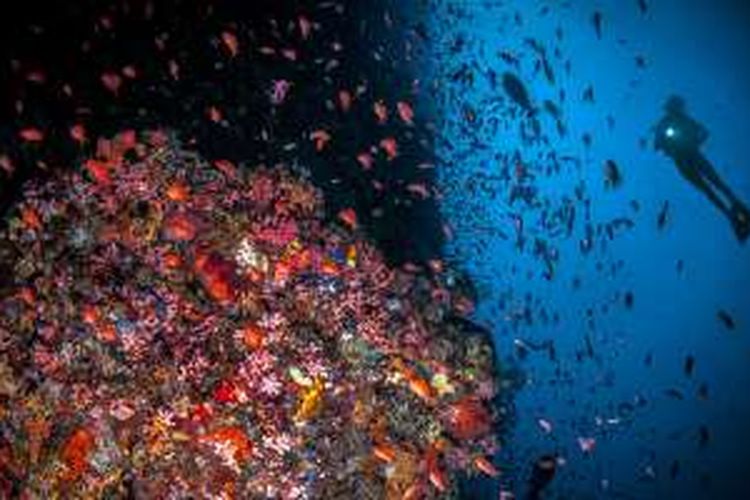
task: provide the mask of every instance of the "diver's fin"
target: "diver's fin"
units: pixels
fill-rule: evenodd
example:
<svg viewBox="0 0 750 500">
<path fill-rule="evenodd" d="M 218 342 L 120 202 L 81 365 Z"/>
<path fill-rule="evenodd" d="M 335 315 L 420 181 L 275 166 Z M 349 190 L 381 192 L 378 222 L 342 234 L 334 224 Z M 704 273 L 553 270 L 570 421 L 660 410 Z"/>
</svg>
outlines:
<svg viewBox="0 0 750 500">
<path fill-rule="evenodd" d="M 736 234 L 740 242 L 744 243 L 750 236 L 750 212 L 745 206 L 740 203 L 736 203 L 732 206 L 731 213 L 732 224 Z"/>
</svg>

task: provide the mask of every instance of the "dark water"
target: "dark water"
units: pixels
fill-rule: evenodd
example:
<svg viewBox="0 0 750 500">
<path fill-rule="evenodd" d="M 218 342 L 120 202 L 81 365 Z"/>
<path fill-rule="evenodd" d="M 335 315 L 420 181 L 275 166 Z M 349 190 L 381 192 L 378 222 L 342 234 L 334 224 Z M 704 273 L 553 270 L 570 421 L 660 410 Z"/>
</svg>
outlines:
<svg viewBox="0 0 750 500">
<path fill-rule="evenodd" d="M 174 128 L 209 158 L 225 158 L 251 166 L 281 162 L 302 164 L 324 191 L 331 215 L 348 206 L 355 207 L 367 230 L 394 263 L 423 262 L 440 255 L 469 273 L 480 298 L 475 321 L 493 333 L 501 372 L 506 376 L 507 413 L 502 423 L 501 481 L 472 484 L 463 491 L 467 498 L 496 498 L 500 489 L 524 496 L 534 460 L 547 453 L 559 458 L 559 471 L 544 498 L 747 498 L 748 388 L 750 260 L 747 244 L 740 244 L 726 218 L 680 176 L 670 158 L 653 150 L 653 129 L 670 94 L 684 96 L 690 113 L 711 132 L 702 150 L 740 199 L 750 200 L 749 142 L 750 118 L 750 17 L 741 2 L 655 0 L 611 2 L 450 1 L 392 2 L 216 2 L 213 16 L 206 16 L 207 2 L 158 2 L 151 20 L 103 26 L 100 19 L 107 9 L 143 8 L 142 3 L 25 3 L 3 22 L 0 144 L 18 165 L 12 179 L 0 172 L 0 200 L 7 209 L 24 180 L 69 164 L 82 152 L 67 137 L 69 127 L 78 121 L 97 134 L 154 126 Z M 215 35 L 228 27 L 256 35 L 239 39 L 241 50 L 275 44 L 275 32 L 302 13 L 325 22 L 327 29 L 312 43 L 290 47 L 304 53 L 306 64 L 257 54 L 216 64 L 221 45 Z M 410 101 L 418 115 L 414 128 L 394 120 L 386 128 L 370 120 L 371 104 L 343 113 L 336 109 L 337 92 L 368 82 L 358 101 Z M 393 162 L 365 173 L 355 159 L 360 152 L 392 135 L 404 148 Z M 100 84 L 101 73 L 133 63 L 140 76 L 124 83 L 116 99 Z M 16 141 L 17 129 L 34 124 L 49 132 L 42 147 Z M 23 75 L 42 69 L 49 81 L 71 83 L 74 95 L 63 98 L 60 86 L 28 84 Z M 319 127 L 330 130 L 334 140 L 324 154 L 317 154 L 307 136 Z M 284 106 L 272 105 L 268 94 L 274 79 L 293 82 Z M 443 197 L 410 195 L 407 185 L 417 182 L 435 185 Z M 209 105 L 221 109 L 226 126 L 205 119 Z M 179 65 L 179 79 L 170 76 L 169 60 Z M 161 50 L 153 41 L 168 31 Z M 597 443 L 591 452 L 583 449 L 592 437 Z M 453 230 L 447 242 L 444 223 Z"/>
</svg>

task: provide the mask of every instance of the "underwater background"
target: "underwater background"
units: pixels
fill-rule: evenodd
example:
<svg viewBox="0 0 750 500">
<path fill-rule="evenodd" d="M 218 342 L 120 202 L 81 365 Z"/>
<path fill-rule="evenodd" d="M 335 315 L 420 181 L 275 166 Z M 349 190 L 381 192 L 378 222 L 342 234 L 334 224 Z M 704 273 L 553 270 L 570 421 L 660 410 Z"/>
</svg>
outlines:
<svg viewBox="0 0 750 500">
<path fill-rule="evenodd" d="M 750 308 L 750 255 L 719 211 L 679 176 L 670 159 L 653 150 L 653 128 L 669 95 L 678 93 L 711 134 L 704 151 L 741 199 L 750 197 L 749 147 L 745 138 L 750 122 L 748 9 L 738 2 L 651 1 L 641 10 L 637 2 L 443 2 L 431 25 L 437 41 L 430 71 L 448 80 L 438 92 L 443 135 L 438 145 L 440 181 L 447 187 L 442 212 L 457 229 L 447 251 L 471 269 L 483 292 L 477 316 L 493 329 L 500 355 L 518 360 L 524 378 L 514 400 L 517 418 L 502 456 L 521 480 L 533 455 L 545 450 L 567 458 L 552 489 L 565 498 L 744 498 L 749 493 L 744 455 L 749 440 L 747 387 L 749 379 L 746 315 Z M 549 141 L 539 144 L 524 139 L 520 129 L 529 124 L 524 113 L 503 94 L 499 80 L 509 70 L 525 83 Z M 522 162 L 534 178 L 529 184 L 537 191 L 527 199 L 513 199 L 515 163 Z M 621 187 L 606 187 L 606 160 L 615 160 L 623 175 Z M 729 332 L 716 315 L 721 309 L 736 314 L 738 329 Z M 596 451 L 583 454 L 576 438 L 595 436 Z M 668 221 L 660 231 L 658 217 L 668 203 Z M 695 372 L 684 372 L 687 357 L 695 359 Z M 601 37 L 597 37 L 593 18 L 601 14 Z M 555 112 L 568 131 L 558 135 Z M 553 113 L 543 111 L 545 99 L 556 104 Z M 554 277 L 549 278 L 545 259 L 553 262 Z M 553 429 L 547 433 L 538 419 L 549 421 Z M 580 244 L 593 233 L 591 249 Z M 467 124 L 466 108 L 477 117 Z M 550 75 L 538 62 L 545 58 Z M 700 440 L 703 427 L 710 437 Z M 587 88 L 596 96 L 586 99 Z"/>
<path fill-rule="evenodd" d="M 750 202 L 750 9 L 740 0 L 501 1 L 445 0 L 355 0 L 342 2 L 156 2 L 152 20 L 103 29 L 95 19 L 126 4 L 28 2 L 3 22 L 1 153 L 15 159 L 14 173 L 0 172 L 1 206 L 9 211 L 26 179 L 43 177 L 73 161 L 81 152 L 67 139 L 70 123 L 83 117 L 89 130 L 106 136 L 124 128 L 170 127 L 194 142 L 206 158 L 303 165 L 325 195 L 328 217 L 354 206 L 364 229 L 395 266 L 440 258 L 469 276 L 477 308 L 470 318 L 493 339 L 501 384 L 499 479 L 471 479 L 461 488 L 463 498 L 527 498 L 533 464 L 544 454 L 554 457 L 558 471 L 541 498 L 747 498 L 750 492 L 746 454 L 750 439 L 750 336 L 750 249 L 739 242 L 726 218 L 680 176 L 672 160 L 654 149 L 655 127 L 671 94 L 683 97 L 689 114 L 710 132 L 702 151 L 739 198 Z M 270 17 L 295 19 L 300 11 L 326 26 L 304 56 L 323 63 L 304 65 L 283 58 L 214 64 L 221 44 L 207 41 L 222 27 L 266 26 Z M 376 100 L 410 102 L 416 112 L 415 126 L 399 123 L 383 127 L 362 118 Z M 100 82 L 101 72 L 136 59 L 143 74 L 114 100 Z M 367 142 L 379 146 L 389 136 L 399 139 L 399 157 L 369 170 L 354 159 Z M 28 84 L 20 74 L 42 69 L 48 80 L 70 81 L 76 88 L 75 98 L 61 103 L 59 93 Z M 368 82 L 359 98 L 369 107 L 347 114 L 336 112 L 337 91 Z M 34 124 L 50 131 L 42 149 L 17 141 L 18 128 Z M 269 103 L 269 84 L 281 78 L 294 83 L 284 107 Z M 320 156 L 306 136 L 318 126 L 332 131 L 332 146 Z M 92 24 L 99 27 L 94 49 L 80 52 Z M 208 106 L 220 107 L 227 123 L 205 120 Z M 164 49 L 155 51 L 152 39 L 165 31 Z M 215 18 L 204 19 L 201 8 L 215 3 Z"/>
</svg>

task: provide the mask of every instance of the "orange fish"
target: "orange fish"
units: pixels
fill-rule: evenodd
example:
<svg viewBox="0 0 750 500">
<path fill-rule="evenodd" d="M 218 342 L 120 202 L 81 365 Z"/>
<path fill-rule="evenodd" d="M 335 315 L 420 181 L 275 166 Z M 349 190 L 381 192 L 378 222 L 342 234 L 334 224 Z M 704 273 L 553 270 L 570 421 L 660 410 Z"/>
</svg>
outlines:
<svg viewBox="0 0 750 500">
<path fill-rule="evenodd" d="M 388 117 L 388 111 L 386 105 L 381 100 L 374 103 L 373 107 L 373 111 L 375 114 L 379 123 L 383 124 L 387 121 Z"/>
<path fill-rule="evenodd" d="M 404 122 L 410 125 L 413 125 L 414 112 L 412 108 L 408 103 L 401 101 L 397 102 L 397 110 L 400 117 Z"/>
<path fill-rule="evenodd" d="M 348 226 L 352 229 L 356 229 L 358 224 L 356 212 L 351 208 L 346 208 L 339 211 L 338 218 L 342 221 Z"/>
<path fill-rule="evenodd" d="M 82 124 L 74 124 L 70 129 L 70 137 L 76 142 L 80 145 L 86 142 L 86 130 Z"/>
<path fill-rule="evenodd" d="M 429 403 L 434 402 L 436 394 L 434 388 L 425 379 L 415 375 L 414 375 L 408 379 L 409 387 L 411 391 L 423 400 Z"/>
<path fill-rule="evenodd" d="M 98 309 L 94 305 L 86 304 L 82 307 L 81 316 L 84 323 L 91 325 L 95 324 L 99 320 L 100 316 Z"/>
<path fill-rule="evenodd" d="M 385 463 L 390 463 L 394 461 L 396 457 L 396 451 L 394 447 L 389 444 L 385 443 L 380 443 L 373 446 L 373 455 L 377 458 Z"/>
<path fill-rule="evenodd" d="M 187 185 L 180 181 L 177 181 L 168 186 L 166 193 L 167 198 L 172 201 L 178 202 L 182 202 L 186 201 L 189 197 L 189 189 Z"/>
<path fill-rule="evenodd" d="M 474 463 L 475 467 L 479 470 L 491 477 L 496 477 L 500 474 L 497 468 L 488 460 L 484 456 L 479 456 L 475 458 Z"/>
<path fill-rule="evenodd" d="M 389 161 L 393 160 L 398 154 L 398 149 L 396 140 L 392 137 L 388 137 L 380 140 L 380 147 L 384 150 Z"/>
<path fill-rule="evenodd" d="M 252 350 L 256 350 L 263 346 L 265 336 L 263 330 L 256 325 L 252 324 L 247 326 L 242 329 L 242 339 L 245 346 Z"/>
<path fill-rule="evenodd" d="M 122 84 L 122 79 L 117 73 L 111 72 L 106 72 L 101 75 L 101 81 L 105 88 L 111 92 L 116 96 L 118 93 Z"/>
<path fill-rule="evenodd" d="M 425 486 L 423 480 L 417 480 L 407 488 L 403 495 L 402 500 L 418 500 L 424 498 L 424 493 Z"/>
<path fill-rule="evenodd" d="M 447 475 L 444 470 L 440 467 L 438 462 L 439 456 L 439 451 L 434 444 L 429 444 L 425 454 L 425 465 L 430 483 L 440 492 L 444 492 L 449 488 Z"/>
<path fill-rule="evenodd" d="M 110 175 L 108 163 L 96 160 L 90 159 L 85 162 L 85 167 L 91 176 L 93 180 L 102 185 L 109 185 L 112 181 Z"/>
<path fill-rule="evenodd" d="M 310 135 L 310 139 L 315 141 L 315 149 L 319 152 L 323 150 L 326 145 L 331 139 L 331 135 L 324 130 L 315 130 Z"/>
<path fill-rule="evenodd" d="M 32 207 L 28 206 L 21 209 L 21 219 L 25 226 L 31 229 L 36 230 L 40 230 L 42 227 L 42 222 L 37 211 Z"/>
<path fill-rule="evenodd" d="M 228 31 L 224 31 L 221 35 L 221 40 L 224 45 L 229 53 L 231 57 L 235 57 L 239 51 L 239 44 L 236 35 Z"/>
<path fill-rule="evenodd" d="M 20 131 L 19 135 L 21 139 L 27 142 L 41 142 L 44 138 L 44 133 L 40 130 L 36 128 L 30 128 L 25 128 Z"/>
</svg>

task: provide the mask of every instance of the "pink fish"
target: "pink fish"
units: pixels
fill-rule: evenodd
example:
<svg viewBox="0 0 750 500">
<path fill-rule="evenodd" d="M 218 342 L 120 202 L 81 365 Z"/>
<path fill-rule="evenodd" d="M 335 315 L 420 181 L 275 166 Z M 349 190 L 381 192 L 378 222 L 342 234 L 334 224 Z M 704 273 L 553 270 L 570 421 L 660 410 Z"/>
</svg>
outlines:
<svg viewBox="0 0 750 500">
<path fill-rule="evenodd" d="M 106 72 L 101 75 L 101 81 L 104 86 L 111 92 L 115 95 L 117 95 L 121 86 L 122 82 L 122 78 L 116 73 L 112 72 Z"/>
<path fill-rule="evenodd" d="M 302 37 L 305 40 L 309 38 L 312 26 L 310 21 L 304 16 L 300 16 L 298 19 L 299 27 Z"/>
<path fill-rule="evenodd" d="M 134 66 L 132 65 L 128 65 L 122 68 L 122 74 L 127 78 L 131 79 L 135 79 L 137 76 L 137 72 Z"/>
<path fill-rule="evenodd" d="M 231 161 L 223 159 L 218 159 L 213 162 L 215 168 L 224 174 L 228 178 L 234 180 L 238 179 L 238 172 L 237 168 Z"/>
<path fill-rule="evenodd" d="M 21 139 L 27 142 L 41 142 L 44 138 L 44 133 L 40 130 L 36 128 L 28 127 L 30 128 L 25 128 L 20 131 L 19 135 Z"/>
<path fill-rule="evenodd" d="M 277 105 L 282 104 L 286 98 L 291 87 L 291 84 L 288 80 L 283 79 L 279 80 L 274 80 L 272 84 L 271 96 L 271 100 L 272 104 Z"/>
<path fill-rule="evenodd" d="M 584 453 L 592 453 L 596 446 L 596 439 L 592 437 L 578 437 L 578 442 L 579 446 Z"/>
<path fill-rule="evenodd" d="M 374 161 L 372 155 L 368 152 L 363 152 L 358 154 L 356 158 L 358 162 L 364 170 L 368 170 L 372 168 Z"/>
<path fill-rule="evenodd" d="M 326 144 L 330 141 L 331 137 L 329 133 L 324 130 L 315 130 L 310 135 L 310 139 L 315 141 L 315 148 L 318 152 L 322 151 Z"/>
<path fill-rule="evenodd" d="M 221 35 L 221 40 L 231 57 L 235 57 L 239 51 L 239 44 L 236 35 L 229 31 L 224 31 Z"/>
<path fill-rule="evenodd" d="M 343 112 L 348 112 L 351 107 L 352 101 L 352 96 L 350 92 L 346 90 L 341 90 L 338 94 L 339 104 Z"/>
<path fill-rule="evenodd" d="M 404 122 L 410 125 L 413 125 L 414 112 L 412 108 L 408 103 L 401 101 L 397 102 L 397 110 L 400 117 Z"/>
<path fill-rule="evenodd" d="M 393 160 L 398 154 L 398 149 L 396 140 L 392 137 L 388 137 L 380 140 L 380 147 L 384 150 L 389 161 Z"/>
<path fill-rule="evenodd" d="M 430 197 L 430 193 L 428 187 L 423 183 L 409 183 L 406 188 L 411 193 L 419 195 L 421 199 L 425 199 Z"/>
<path fill-rule="evenodd" d="M 373 111 L 377 118 L 379 124 L 383 124 L 387 121 L 388 117 L 388 111 L 386 106 L 381 99 L 381 101 L 374 102 L 373 107 Z"/>
</svg>

